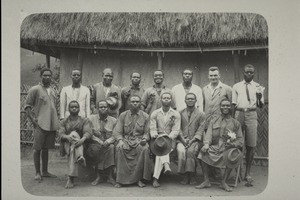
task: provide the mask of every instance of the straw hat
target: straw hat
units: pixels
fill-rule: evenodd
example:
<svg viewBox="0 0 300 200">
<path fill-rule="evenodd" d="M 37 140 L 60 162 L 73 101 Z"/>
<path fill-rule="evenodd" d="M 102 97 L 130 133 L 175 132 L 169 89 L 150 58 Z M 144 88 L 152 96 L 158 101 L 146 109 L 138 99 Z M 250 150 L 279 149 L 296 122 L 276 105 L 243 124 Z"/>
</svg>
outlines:
<svg viewBox="0 0 300 200">
<path fill-rule="evenodd" d="M 161 135 L 157 135 L 159 136 L 155 139 L 151 139 L 150 142 L 150 148 L 153 154 L 155 154 L 157 156 L 163 156 L 167 154 L 171 151 L 172 146 L 172 142 L 171 138 L 168 137 L 168 135 L 162 134 Z"/>
<path fill-rule="evenodd" d="M 233 168 L 237 167 L 240 162 L 243 155 L 241 151 L 239 149 L 235 148 L 233 148 L 229 149 L 227 152 L 223 153 L 226 154 L 223 156 L 227 156 L 226 162 L 226 166 L 229 168 Z"/>
</svg>

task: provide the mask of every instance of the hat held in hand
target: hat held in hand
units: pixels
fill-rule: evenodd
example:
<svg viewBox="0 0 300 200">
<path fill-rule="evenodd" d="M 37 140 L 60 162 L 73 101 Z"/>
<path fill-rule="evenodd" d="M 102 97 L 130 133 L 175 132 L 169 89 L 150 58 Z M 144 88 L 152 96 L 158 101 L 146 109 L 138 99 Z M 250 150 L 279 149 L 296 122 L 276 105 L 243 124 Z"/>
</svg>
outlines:
<svg viewBox="0 0 300 200">
<path fill-rule="evenodd" d="M 224 156 L 227 156 L 226 162 L 226 166 L 229 168 L 233 168 L 237 167 L 241 160 L 243 155 L 241 151 L 239 149 L 235 148 L 232 148 L 230 149 L 226 152 L 224 152 Z"/>
<path fill-rule="evenodd" d="M 159 135 L 158 136 L 156 139 L 151 139 L 150 142 L 150 148 L 153 154 L 155 154 L 157 156 L 163 156 L 168 154 L 169 153 L 170 153 L 172 146 L 172 142 L 171 138 L 168 137 L 170 136 L 163 134 Z"/>
<path fill-rule="evenodd" d="M 110 109 L 113 110 L 117 109 L 119 104 L 118 100 L 114 97 L 111 96 L 107 98 L 106 101 Z"/>
</svg>

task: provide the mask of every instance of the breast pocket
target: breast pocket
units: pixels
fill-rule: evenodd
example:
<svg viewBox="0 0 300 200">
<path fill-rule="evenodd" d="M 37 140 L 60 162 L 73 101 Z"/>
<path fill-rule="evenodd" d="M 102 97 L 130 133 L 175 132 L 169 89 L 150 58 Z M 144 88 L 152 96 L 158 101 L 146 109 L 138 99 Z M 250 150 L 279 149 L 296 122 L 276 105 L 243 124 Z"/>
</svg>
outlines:
<svg viewBox="0 0 300 200">
<path fill-rule="evenodd" d="M 220 128 L 220 124 L 214 124 L 212 128 L 212 134 L 213 138 L 215 138 L 219 136 Z"/>
<path fill-rule="evenodd" d="M 136 124 L 135 129 L 135 133 L 136 135 L 140 135 L 143 134 L 145 124 L 144 121 L 138 121 Z"/>
<path fill-rule="evenodd" d="M 42 104 L 46 104 L 47 102 L 46 98 L 48 97 L 45 96 L 40 96 L 39 99 L 39 103 Z"/>
</svg>

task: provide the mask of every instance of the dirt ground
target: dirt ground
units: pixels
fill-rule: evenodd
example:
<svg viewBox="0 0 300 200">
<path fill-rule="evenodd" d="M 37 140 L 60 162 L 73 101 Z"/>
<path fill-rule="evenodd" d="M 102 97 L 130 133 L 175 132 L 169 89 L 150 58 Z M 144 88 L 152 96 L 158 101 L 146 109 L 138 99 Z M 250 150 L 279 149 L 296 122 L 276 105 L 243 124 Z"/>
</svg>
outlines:
<svg viewBox="0 0 300 200">
<path fill-rule="evenodd" d="M 91 169 L 80 169 L 80 178 L 75 179 L 75 188 L 71 189 L 66 189 L 64 188 L 67 178 L 66 174 L 68 169 L 67 164 L 67 159 L 58 156 L 58 151 L 50 151 L 49 171 L 57 176 L 57 178 L 44 178 L 41 184 L 34 180 L 34 175 L 35 173 L 32 159 L 31 148 L 27 147 L 21 147 L 21 174 L 23 187 L 29 194 L 40 196 L 59 196 L 82 197 L 90 196 L 95 197 L 149 197 L 154 196 L 158 197 L 183 196 L 237 196 L 244 195 L 242 196 L 256 195 L 262 192 L 266 187 L 268 180 L 268 167 L 254 166 L 252 168 L 252 175 L 255 181 L 253 187 L 248 187 L 244 186 L 245 182 L 240 182 L 236 188 L 234 188 L 233 192 L 228 193 L 220 189 L 216 183 L 210 188 L 199 190 L 194 188 L 195 185 L 180 185 L 181 176 L 174 173 L 168 176 L 162 176 L 160 181 L 161 187 L 157 188 L 153 188 L 150 181 L 145 188 L 140 188 L 135 185 L 131 185 L 120 188 L 115 188 L 111 185 L 107 183 L 102 183 L 96 186 L 90 184 L 94 177 Z M 202 182 L 203 178 L 201 169 L 197 169 L 197 178 L 198 184 Z M 176 164 L 171 164 L 172 171 L 176 172 Z"/>
</svg>

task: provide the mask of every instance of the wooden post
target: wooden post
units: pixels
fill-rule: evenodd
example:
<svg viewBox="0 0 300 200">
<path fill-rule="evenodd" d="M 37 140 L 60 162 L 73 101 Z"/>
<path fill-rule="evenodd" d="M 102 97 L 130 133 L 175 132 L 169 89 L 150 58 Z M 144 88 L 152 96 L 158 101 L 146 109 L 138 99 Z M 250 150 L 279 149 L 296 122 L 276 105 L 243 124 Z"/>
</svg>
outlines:
<svg viewBox="0 0 300 200">
<path fill-rule="evenodd" d="M 48 54 L 46 54 L 46 67 L 49 68 L 50 68 L 50 55 Z"/>
<path fill-rule="evenodd" d="M 158 64 L 158 70 L 162 70 L 163 68 L 163 62 L 161 52 L 157 52 Z"/>
<path fill-rule="evenodd" d="M 80 69 L 80 70 L 82 74 L 83 66 L 83 51 L 79 49 L 78 51 L 77 60 L 77 68 Z"/>
<path fill-rule="evenodd" d="M 240 74 L 239 59 L 239 54 L 236 52 L 234 52 L 233 55 L 233 61 L 234 71 L 234 75 L 235 83 L 239 82 L 240 80 Z"/>
</svg>

